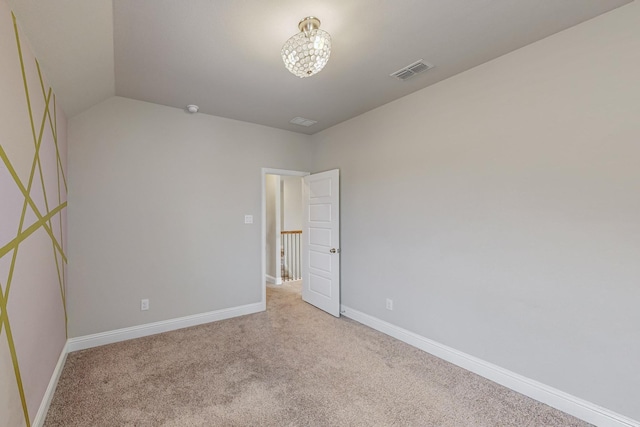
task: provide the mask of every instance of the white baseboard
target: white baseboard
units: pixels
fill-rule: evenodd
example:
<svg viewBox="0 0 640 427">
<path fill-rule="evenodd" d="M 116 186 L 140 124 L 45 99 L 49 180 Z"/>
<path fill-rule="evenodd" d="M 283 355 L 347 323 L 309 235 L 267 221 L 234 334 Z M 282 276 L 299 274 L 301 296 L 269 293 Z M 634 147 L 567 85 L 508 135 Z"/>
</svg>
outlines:
<svg viewBox="0 0 640 427">
<path fill-rule="evenodd" d="M 67 351 L 71 352 L 113 343 L 142 337 L 184 328 L 259 312 L 266 310 L 263 302 L 251 304 L 178 318 L 135 326 L 101 333 L 72 338 L 67 341 Z"/>
<path fill-rule="evenodd" d="M 266 281 L 273 284 L 277 285 L 281 285 L 283 282 L 282 278 L 278 277 L 279 278 L 276 278 L 270 275 L 266 275 Z"/>
<path fill-rule="evenodd" d="M 614 412 L 559 390 L 464 353 L 379 319 L 345 306 L 341 306 L 341 314 L 356 321 L 463 368 L 520 393 L 588 422 L 601 427 L 640 427 L 640 422 Z"/>
<path fill-rule="evenodd" d="M 44 424 L 48 410 L 52 400 L 63 368 L 68 354 L 68 343 L 65 343 L 62 349 L 57 363 L 53 372 L 37 413 L 31 424 L 34 427 L 40 427 Z"/>
</svg>

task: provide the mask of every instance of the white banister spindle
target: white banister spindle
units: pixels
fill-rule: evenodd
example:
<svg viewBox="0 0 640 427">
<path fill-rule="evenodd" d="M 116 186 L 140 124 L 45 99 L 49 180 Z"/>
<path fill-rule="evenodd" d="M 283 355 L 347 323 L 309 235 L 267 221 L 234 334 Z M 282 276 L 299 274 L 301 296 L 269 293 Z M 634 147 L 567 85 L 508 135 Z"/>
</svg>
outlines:
<svg viewBox="0 0 640 427">
<path fill-rule="evenodd" d="M 301 256 L 300 252 L 301 248 L 301 230 L 297 230 L 293 231 L 281 231 L 281 252 L 282 278 L 284 281 L 299 280 L 301 279 L 301 266 L 300 268 Z"/>
</svg>

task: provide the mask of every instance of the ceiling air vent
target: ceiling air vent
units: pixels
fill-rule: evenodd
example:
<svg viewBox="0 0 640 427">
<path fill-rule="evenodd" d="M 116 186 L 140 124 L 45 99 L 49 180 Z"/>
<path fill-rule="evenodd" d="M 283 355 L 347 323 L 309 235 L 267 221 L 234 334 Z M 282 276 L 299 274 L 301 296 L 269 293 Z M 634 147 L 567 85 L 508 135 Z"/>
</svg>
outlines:
<svg viewBox="0 0 640 427">
<path fill-rule="evenodd" d="M 389 75 L 391 76 L 403 81 L 404 81 L 414 76 L 419 73 L 426 71 L 434 67 L 434 65 L 424 62 L 424 60 L 419 60 Z"/>
<path fill-rule="evenodd" d="M 296 117 L 291 120 L 290 119 L 290 123 L 307 127 L 308 127 L 318 122 L 313 120 L 303 118 L 301 117 Z"/>
</svg>

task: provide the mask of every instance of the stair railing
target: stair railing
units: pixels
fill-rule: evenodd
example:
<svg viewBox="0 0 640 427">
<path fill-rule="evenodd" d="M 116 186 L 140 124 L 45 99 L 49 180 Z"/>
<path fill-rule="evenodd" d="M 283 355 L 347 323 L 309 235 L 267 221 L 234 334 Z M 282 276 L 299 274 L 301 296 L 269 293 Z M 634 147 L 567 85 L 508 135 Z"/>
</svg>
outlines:
<svg viewBox="0 0 640 427">
<path fill-rule="evenodd" d="M 283 281 L 301 280 L 301 238 L 302 230 L 294 230 L 292 231 L 281 231 L 281 276 Z"/>
</svg>

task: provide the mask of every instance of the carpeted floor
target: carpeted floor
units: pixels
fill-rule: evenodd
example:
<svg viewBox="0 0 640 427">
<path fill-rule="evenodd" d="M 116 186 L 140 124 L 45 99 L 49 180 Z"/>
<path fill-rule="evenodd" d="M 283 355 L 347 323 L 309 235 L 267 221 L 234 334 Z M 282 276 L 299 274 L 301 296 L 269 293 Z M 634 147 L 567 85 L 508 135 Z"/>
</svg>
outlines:
<svg viewBox="0 0 640 427">
<path fill-rule="evenodd" d="M 588 424 L 345 318 L 337 319 L 301 301 L 299 283 L 267 288 L 268 308 L 265 312 L 82 351 L 69 354 L 44 426 L 426 426 L 584 426 Z"/>
</svg>

